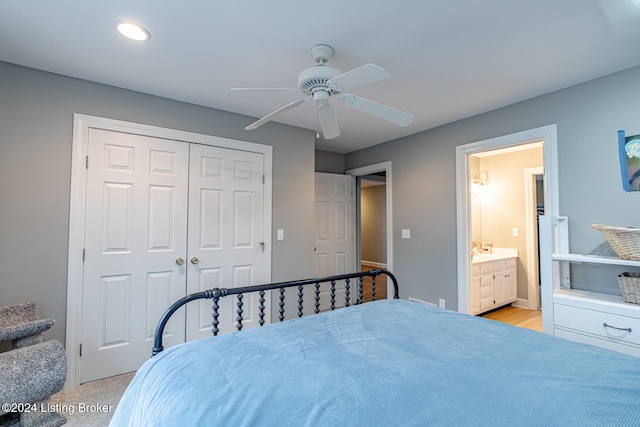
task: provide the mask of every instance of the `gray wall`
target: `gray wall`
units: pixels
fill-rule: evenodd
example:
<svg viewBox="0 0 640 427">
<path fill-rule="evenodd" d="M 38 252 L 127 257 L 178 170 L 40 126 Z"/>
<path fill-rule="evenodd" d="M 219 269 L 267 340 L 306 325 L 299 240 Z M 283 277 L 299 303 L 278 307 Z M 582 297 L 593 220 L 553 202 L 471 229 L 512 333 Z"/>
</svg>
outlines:
<svg viewBox="0 0 640 427">
<path fill-rule="evenodd" d="M 629 135 L 640 133 L 640 120 L 638 105 L 640 97 L 640 66 L 533 99 L 346 155 L 346 169 L 354 168 L 391 160 L 393 173 L 394 271 L 400 282 L 401 298 L 412 296 L 433 302 L 445 297 L 449 308 L 457 307 L 455 150 L 457 146 L 556 123 L 558 131 L 559 207 L 561 215 L 570 216 L 570 250 L 587 254 L 604 241 L 600 233 L 590 227 L 592 223 L 640 227 L 640 193 L 626 193 L 622 191 L 617 154 L 617 129 L 625 129 Z M 605 286 L 617 287 L 614 274 L 609 274 Z M 402 228 L 411 228 L 411 239 L 401 239 Z"/>
<path fill-rule="evenodd" d="M 286 241 L 278 241 L 272 236 L 272 280 L 277 281 L 314 276 L 313 196 L 315 159 L 314 132 L 288 126 L 270 123 L 255 131 L 247 132 L 242 129 L 254 119 L 234 114 L 75 79 L 0 62 L 0 305 L 29 301 L 37 302 L 41 317 L 54 318 L 57 322 L 45 338 L 64 341 L 65 335 L 71 156 L 73 113 L 79 113 L 254 142 L 273 146 L 273 232 L 280 228 L 285 229 Z"/>
<path fill-rule="evenodd" d="M 345 167 L 345 155 L 337 153 L 321 150 L 315 150 L 315 171 L 320 172 L 327 173 L 344 174 L 346 170 Z"/>
</svg>

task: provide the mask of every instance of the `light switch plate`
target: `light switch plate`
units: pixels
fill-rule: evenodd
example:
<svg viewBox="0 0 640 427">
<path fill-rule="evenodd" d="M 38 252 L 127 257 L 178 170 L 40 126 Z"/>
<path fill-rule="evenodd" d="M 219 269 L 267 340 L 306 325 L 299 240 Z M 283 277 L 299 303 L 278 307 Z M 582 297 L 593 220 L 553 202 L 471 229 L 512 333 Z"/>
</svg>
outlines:
<svg viewBox="0 0 640 427">
<path fill-rule="evenodd" d="M 405 239 L 409 239 L 410 237 L 410 229 L 402 229 L 402 238 Z"/>
<path fill-rule="evenodd" d="M 284 240 L 284 230 L 282 229 L 278 229 L 277 232 L 277 240 Z"/>
</svg>

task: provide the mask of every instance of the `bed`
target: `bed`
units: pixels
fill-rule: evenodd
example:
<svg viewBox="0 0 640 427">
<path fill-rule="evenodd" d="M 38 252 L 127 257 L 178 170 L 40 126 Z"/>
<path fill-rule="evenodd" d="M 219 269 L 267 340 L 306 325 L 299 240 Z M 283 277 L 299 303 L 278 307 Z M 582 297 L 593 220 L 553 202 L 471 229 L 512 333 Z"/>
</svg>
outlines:
<svg viewBox="0 0 640 427">
<path fill-rule="evenodd" d="M 228 425 L 233 426 L 419 426 L 466 425 L 591 426 L 640 425 L 640 359 L 619 353 L 408 300 L 388 299 L 364 303 L 358 297 L 355 305 L 269 325 L 186 343 L 158 352 L 140 368 L 122 398 L 111 421 L 112 426 Z"/>
</svg>

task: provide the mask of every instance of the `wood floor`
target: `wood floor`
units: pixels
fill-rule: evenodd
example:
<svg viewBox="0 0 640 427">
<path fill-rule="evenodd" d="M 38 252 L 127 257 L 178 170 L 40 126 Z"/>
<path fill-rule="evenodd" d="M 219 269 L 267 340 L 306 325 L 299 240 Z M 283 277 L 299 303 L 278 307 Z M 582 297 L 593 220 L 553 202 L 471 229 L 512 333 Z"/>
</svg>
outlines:
<svg viewBox="0 0 640 427">
<path fill-rule="evenodd" d="M 387 276 L 383 274 L 376 277 L 376 290 L 375 296 L 376 300 L 387 299 Z M 372 301 L 372 281 L 370 277 L 365 277 L 363 283 L 363 301 L 366 302 Z M 364 265 L 360 267 L 362 271 L 367 271 L 372 268 Z"/>
<path fill-rule="evenodd" d="M 515 326 L 542 332 L 542 315 L 540 310 L 530 310 L 513 306 L 509 306 L 483 315 L 482 317 L 510 324 Z"/>
</svg>

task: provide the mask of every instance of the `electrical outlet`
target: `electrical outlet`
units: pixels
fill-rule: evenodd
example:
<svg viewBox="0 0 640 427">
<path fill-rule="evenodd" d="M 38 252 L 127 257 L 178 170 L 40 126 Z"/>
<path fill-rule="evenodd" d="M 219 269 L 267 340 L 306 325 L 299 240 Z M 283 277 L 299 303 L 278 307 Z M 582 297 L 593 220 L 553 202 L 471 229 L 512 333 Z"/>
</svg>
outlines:
<svg viewBox="0 0 640 427">
<path fill-rule="evenodd" d="M 405 239 L 409 239 L 410 237 L 410 229 L 402 229 L 402 238 Z"/>
<path fill-rule="evenodd" d="M 517 227 L 513 227 L 515 228 L 512 228 L 512 234 L 514 237 L 518 237 L 519 235 L 519 229 Z"/>
<path fill-rule="evenodd" d="M 440 298 L 438 302 L 438 307 L 444 309 L 445 309 L 445 300 L 446 299 Z"/>
</svg>

